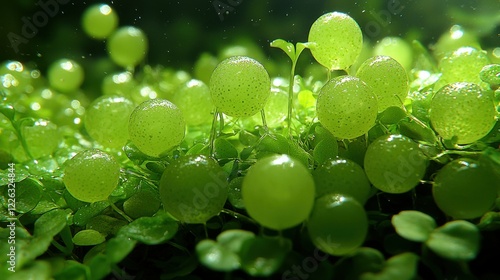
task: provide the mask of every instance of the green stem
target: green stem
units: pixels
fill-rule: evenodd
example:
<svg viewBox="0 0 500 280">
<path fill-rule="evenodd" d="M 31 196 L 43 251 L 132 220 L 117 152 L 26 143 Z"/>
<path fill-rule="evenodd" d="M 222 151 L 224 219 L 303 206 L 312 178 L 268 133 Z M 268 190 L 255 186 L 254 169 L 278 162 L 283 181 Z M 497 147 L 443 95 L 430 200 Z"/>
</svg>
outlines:
<svg viewBox="0 0 500 280">
<path fill-rule="evenodd" d="M 22 147 L 26 154 L 30 159 L 34 159 L 34 158 L 29 150 L 26 142 L 18 126 L 14 124 L 14 122 L 13 120 L 9 118 L 9 120 L 12 126 L 17 137 L 21 143 Z"/>
<path fill-rule="evenodd" d="M 268 130 L 269 131 L 266 120 L 265 113 L 264 109 L 261 109 L 261 115 L 263 127 L 267 134 Z"/>
<path fill-rule="evenodd" d="M 74 244 L 72 240 L 72 236 L 71 231 L 68 225 L 66 225 L 60 233 L 60 235 L 65 245 L 68 252 L 70 253 L 72 252 L 74 248 Z"/>
<path fill-rule="evenodd" d="M 439 154 L 432 158 L 430 159 L 434 160 L 446 155 L 451 155 L 468 156 L 478 156 L 482 154 L 484 152 L 482 151 L 471 151 L 453 150 L 444 150 L 443 152 Z"/>
<path fill-rule="evenodd" d="M 237 212 L 224 208 L 220 211 L 222 212 L 232 216 L 237 219 L 239 219 L 250 223 L 253 224 L 257 225 L 257 222 L 252 219 L 251 218 Z"/>
<path fill-rule="evenodd" d="M 288 99 L 288 112 L 287 116 L 288 132 L 290 138 L 292 138 L 292 133 L 291 129 L 292 123 L 293 103 L 293 91 L 295 76 L 294 71 L 295 73 L 296 64 L 296 60 L 292 60 L 292 65 L 290 73 Z"/>
<path fill-rule="evenodd" d="M 216 137 L 217 129 L 216 131 L 217 119 L 219 114 L 217 108 L 214 113 L 214 118 L 213 118 L 211 130 L 209 142 L 209 155 L 212 156 L 214 155 L 214 142 Z"/>
<path fill-rule="evenodd" d="M 71 253 L 71 251 L 67 248 L 58 243 L 57 241 L 53 240 L 52 239 L 51 244 L 66 255 L 70 255 Z"/>
<path fill-rule="evenodd" d="M 166 244 L 168 244 L 180 250 L 185 252 L 189 255 L 191 255 L 191 252 L 185 247 L 176 243 L 171 241 L 167 241 Z"/>
<path fill-rule="evenodd" d="M 121 210 L 109 199 L 108 200 L 108 201 L 112 209 L 124 218 L 130 223 L 134 220 L 127 215 Z"/>
</svg>

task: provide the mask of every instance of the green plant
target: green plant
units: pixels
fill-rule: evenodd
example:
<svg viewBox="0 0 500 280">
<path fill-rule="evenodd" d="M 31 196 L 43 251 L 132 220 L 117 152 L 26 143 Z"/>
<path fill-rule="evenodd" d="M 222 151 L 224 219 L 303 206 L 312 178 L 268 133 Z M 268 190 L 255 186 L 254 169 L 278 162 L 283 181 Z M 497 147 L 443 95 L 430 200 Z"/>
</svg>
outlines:
<svg viewBox="0 0 500 280">
<path fill-rule="evenodd" d="M 340 12 L 326 13 L 310 26 L 309 42 L 293 44 L 278 38 L 269 45 L 283 50 L 291 60 L 288 78 L 272 76 L 266 68 L 281 67 L 273 62 L 263 63 L 261 54 L 250 46 L 230 46 L 217 56 L 202 56 L 195 70 L 203 82 L 184 70 L 140 64 L 148 50 L 146 34 L 134 27 L 117 28 L 113 10 L 100 15 L 94 6 L 84 13 L 83 28 L 92 38 L 106 38 L 111 60 L 125 69 L 102 78 L 102 97 L 90 98 L 79 90 L 83 76 L 76 61 L 56 62 L 47 75 L 21 62 L 7 61 L 0 66 L 1 92 L 0 115 L 0 279 L 96 279 L 133 277 L 139 279 L 244 279 L 262 277 L 273 279 L 472 279 L 500 276 L 499 272 L 485 264 L 498 249 L 498 232 L 500 228 L 500 139 L 498 79 L 500 70 L 477 45 L 439 43 L 431 52 L 415 39 L 410 46 L 401 37 L 377 48 L 377 53 L 401 48 L 402 57 L 412 62 L 410 68 L 385 54 L 365 59 L 360 56 L 363 45 L 361 30 L 352 17 Z M 307 48 L 325 71 L 308 76 L 295 74 L 299 57 Z M 86 17 L 109 21 L 103 30 L 94 27 Z M 355 62 L 359 67 L 355 74 L 350 69 Z"/>
</svg>

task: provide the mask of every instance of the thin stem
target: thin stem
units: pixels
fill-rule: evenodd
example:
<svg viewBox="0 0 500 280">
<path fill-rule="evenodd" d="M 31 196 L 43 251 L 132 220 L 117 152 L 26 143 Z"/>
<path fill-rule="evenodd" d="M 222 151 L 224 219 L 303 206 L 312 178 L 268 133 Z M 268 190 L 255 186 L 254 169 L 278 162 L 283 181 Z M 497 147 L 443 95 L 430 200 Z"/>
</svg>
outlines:
<svg viewBox="0 0 500 280">
<path fill-rule="evenodd" d="M 443 156 L 452 154 L 453 155 L 465 156 L 469 155 L 478 156 L 482 154 L 484 152 L 482 151 L 471 151 L 453 150 L 444 150 L 443 152 L 430 159 L 435 160 L 442 157 Z"/>
<path fill-rule="evenodd" d="M 60 233 L 60 235 L 66 247 L 67 251 L 67 252 L 71 253 L 72 252 L 74 248 L 74 244 L 72 240 L 72 236 L 71 231 L 68 225 L 66 225 Z"/>
<path fill-rule="evenodd" d="M 288 109 L 287 120 L 289 135 L 290 138 L 292 138 L 292 133 L 291 129 L 292 123 L 293 103 L 293 91 L 295 76 L 294 74 L 296 65 L 296 61 L 292 59 L 292 65 L 291 69 L 289 82 L 288 103 Z"/>
<path fill-rule="evenodd" d="M 51 244 L 66 255 L 70 255 L 71 253 L 71 251 L 67 248 L 58 243 L 57 241 L 53 240 L 52 239 Z"/>
<path fill-rule="evenodd" d="M 329 69 L 327 69 L 327 82 L 330 81 L 331 77 L 331 72 L 333 72 Z"/>
<path fill-rule="evenodd" d="M 217 108 L 214 113 L 214 118 L 213 118 L 211 130 L 209 142 L 209 152 L 210 156 L 213 156 L 214 152 L 214 142 L 216 137 L 217 131 L 216 127 L 217 123 L 217 119 L 219 114 Z"/>
<path fill-rule="evenodd" d="M 191 255 L 191 252 L 185 247 L 176 243 L 171 241 L 167 241 L 166 244 L 168 244 L 180 250 L 185 252 L 189 255 Z"/>
<path fill-rule="evenodd" d="M 113 210 L 119 214 L 124 218 L 130 223 L 133 222 L 133 219 L 131 218 L 122 211 L 109 199 L 108 200 L 108 201 Z"/>
<path fill-rule="evenodd" d="M 251 218 L 244 215 L 240 213 L 239 213 L 225 208 L 220 211 L 222 212 L 232 216 L 237 219 L 243 220 L 250 223 L 257 225 L 257 222 L 252 219 Z"/>
<path fill-rule="evenodd" d="M 14 133 L 15 133 L 18 139 L 21 143 L 22 147 L 26 154 L 30 159 L 34 159 L 34 158 L 31 153 L 24 138 L 20 129 L 19 130 L 19 126 L 14 123 L 14 120 L 9 118 L 9 120 L 11 124 L 14 129 Z"/>
<path fill-rule="evenodd" d="M 263 127 L 267 134 L 268 130 L 269 131 L 266 120 L 264 108 L 262 109 L 261 110 L 261 115 Z"/>
</svg>

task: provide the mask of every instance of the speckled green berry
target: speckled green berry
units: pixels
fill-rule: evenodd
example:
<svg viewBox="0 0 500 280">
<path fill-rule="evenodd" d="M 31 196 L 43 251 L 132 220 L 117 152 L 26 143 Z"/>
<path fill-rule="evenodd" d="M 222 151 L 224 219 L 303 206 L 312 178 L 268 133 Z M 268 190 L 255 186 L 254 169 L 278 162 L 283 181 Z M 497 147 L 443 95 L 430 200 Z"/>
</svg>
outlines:
<svg viewBox="0 0 500 280">
<path fill-rule="evenodd" d="M 154 157 L 158 157 L 168 152 L 177 145 L 181 143 L 185 135 L 185 124 L 181 110 L 168 100 L 160 99 L 153 99 L 144 102 L 135 108 L 130 117 L 128 129 L 130 138 L 139 150 L 145 154 Z"/>
<path fill-rule="evenodd" d="M 439 135 L 445 139 L 451 139 L 457 137 L 457 144 L 466 144 L 474 142 L 487 135 L 496 122 L 495 118 L 497 113 L 495 109 L 493 93 L 489 91 L 483 91 L 478 84 L 461 82 L 446 85 L 437 92 L 432 99 L 430 106 L 430 118 L 432 126 Z"/>
<path fill-rule="evenodd" d="M 263 66 L 257 61 L 251 58 L 243 56 L 234 56 L 226 59 L 219 63 L 217 67 L 212 74 L 209 85 L 212 102 L 220 112 L 233 117 L 249 117 L 260 111 L 264 106 L 271 92 L 271 86 L 269 74 Z"/>
<path fill-rule="evenodd" d="M 79 153 L 65 163 L 64 174 L 63 181 L 69 193 L 77 199 L 86 202 L 94 202 L 106 200 L 118 184 L 120 170 L 120 166 L 112 156 L 100 150 L 94 149 L 86 150 Z"/>
</svg>

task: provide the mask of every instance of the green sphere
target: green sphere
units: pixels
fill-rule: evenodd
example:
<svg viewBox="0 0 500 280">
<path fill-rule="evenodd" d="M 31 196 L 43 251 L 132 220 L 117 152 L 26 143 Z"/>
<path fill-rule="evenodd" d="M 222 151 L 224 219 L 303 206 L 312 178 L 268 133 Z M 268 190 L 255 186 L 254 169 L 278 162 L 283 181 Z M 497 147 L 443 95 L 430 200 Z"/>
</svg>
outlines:
<svg viewBox="0 0 500 280">
<path fill-rule="evenodd" d="M 80 87 L 83 82 L 84 78 L 84 72 L 81 66 L 76 62 L 72 60 L 68 59 L 61 59 L 52 63 L 49 67 L 47 75 L 50 86 L 54 89 L 64 93 L 76 91 Z"/>
<path fill-rule="evenodd" d="M 220 213 L 228 197 L 228 190 L 227 175 L 214 159 L 201 155 L 194 155 L 181 157 L 170 163 L 164 171 L 161 178 L 159 190 L 164 209 L 181 222 L 188 223 L 202 224 Z"/>
<path fill-rule="evenodd" d="M 345 13 L 335 12 L 331 12 L 321 16 L 314 22 L 310 28 L 308 41 L 316 44 L 311 48 L 311 52 L 315 59 L 322 65 L 331 71 L 336 70 L 346 70 L 354 63 L 361 52 L 363 44 L 363 38 L 361 30 L 355 20 Z"/>
<path fill-rule="evenodd" d="M 243 56 L 234 56 L 226 59 L 219 63 L 217 67 L 213 72 L 209 84 L 210 92 L 213 104 L 223 113 L 229 116 L 236 117 L 249 117 L 260 111 L 264 106 L 271 92 L 271 84 L 269 75 L 266 70 L 257 60 Z"/>
<path fill-rule="evenodd" d="M 127 98 L 116 96 L 103 96 L 94 100 L 87 109 L 84 121 L 85 127 L 90 136 L 96 141 L 105 147 L 116 148 L 120 148 L 124 146 L 129 139 L 128 123 L 130 116 L 136 106 Z"/>
<path fill-rule="evenodd" d="M 447 164 L 439 171 L 434 179 L 433 188 L 433 196 L 436 203 L 441 210 L 446 214 L 456 219 L 472 219 L 480 217 L 492 208 L 497 197 L 497 192 L 499 187 L 499 183 L 496 176 L 474 159 L 462 158 L 453 161 Z"/>
<path fill-rule="evenodd" d="M 169 101 L 162 99 L 152 99 L 142 103 L 135 108 L 130 117 L 128 125 L 130 139 L 140 151 L 147 155 L 154 157 L 159 157 L 168 152 L 173 148 L 181 143 L 184 138 L 186 128 L 182 113 L 179 108 Z"/>
<path fill-rule="evenodd" d="M 144 32 L 138 28 L 130 26 L 124 26 L 113 32 L 107 41 L 107 51 L 113 61 L 120 66 L 127 68 L 131 68 L 139 64 L 144 58 L 148 50 L 148 41 Z"/>
<path fill-rule="evenodd" d="M 374 127 L 378 109 L 378 104 L 376 96 L 372 88 L 358 78 L 351 76 L 340 76 L 329 80 L 321 89 L 316 104 L 318 118 L 321 124 L 335 136 L 340 139 L 352 139 L 360 136 L 368 132 L 373 125 Z"/>
<path fill-rule="evenodd" d="M 430 118 L 432 126 L 439 135 L 445 139 L 451 139 L 456 136 L 458 144 L 466 144 L 475 142 L 488 134 L 495 124 L 497 113 L 495 109 L 493 94 L 489 91 L 483 91 L 480 86 L 470 83 L 461 82 L 446 85 L 437 92 L 432 99 L 430 105 Z"/>
<path fill-rule="evenodd" d="M 367 176 L 371 183 L 377 188 L 388 193 L 403 193 L 408 191 L 417 186 L 425 174 L 427 166 L 427 161 L 425 156 L 419 148 L 418 144 L 412 141 L 411 139 L 401 135 L 383 135 L 376 139 L 368 146 L 364 159 L 364 168 Z"/>
<path fill-rule="evenodd" d="M 96 39 L 105 39 L 117 28 L 119 19 L 118 20 L 118 16 L 113 8 L 106 4 L 98 4 L 88 7 L 84 12 L 82 18 L 82 26 L 85 33 L 89 36 Z"/>
<path fill-rule="evenodd" d="M 63 181 L 68 191 L 72 196 L 81 201 L 90 203 L 100 201 L 107 200 L 108 197 L 116 187 L 119 181 L 120 167 L 117 161 L 110 155 L 102 151 L 94 149 L 86 150 L 79 153 L 65 163 L 64 174 Z"/>
<path fill-rule="evenodd" d="M 313 178 L 308 169 L 299 161 L 285 154 L 264 157 L 251 166 L 244 178 L 242 188 L 242 195 L 245 207 L 249 215 L 263 226 L 277 230 L 287 229 L 298 225 L 308 218 L 313 206 L 315 190 Z"/>
<path fill-rule="evenodd" d="M 351 253 L 358 248 L 364 243 L 368 230 L 368 219 L 365 211 L 362 205 L 356 200 L 351 197 L 337 194 L 326 194 L 316 200 L 315 204 L 307 223 L 307 228 L 309 236 L 316 247 L 325 252 L 335 256 L 341 256 Z"/>
</svg>

